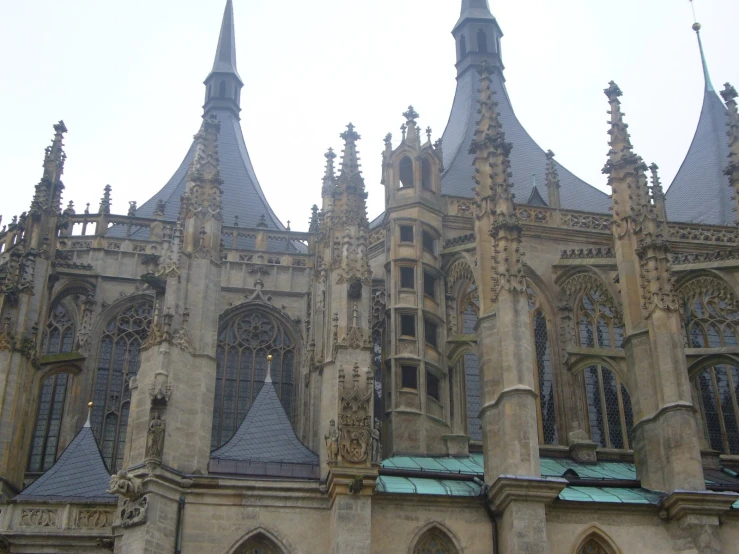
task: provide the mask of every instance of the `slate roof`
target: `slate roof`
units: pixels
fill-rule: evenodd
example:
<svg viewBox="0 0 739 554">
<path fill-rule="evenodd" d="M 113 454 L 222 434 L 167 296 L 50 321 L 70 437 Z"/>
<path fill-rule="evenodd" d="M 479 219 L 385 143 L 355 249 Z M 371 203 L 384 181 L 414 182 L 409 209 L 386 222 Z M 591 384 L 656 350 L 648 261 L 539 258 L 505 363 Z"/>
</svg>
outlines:
<svg viewBox="0 0 739 554">
<path fill-rule="evenodd" d="M 231 464 L 218 464 L 222 461 L 249 462 L 241 466 L 253 468 L 248 473 L 280 476 L 284 476 L 285 472 L 269 465 L 290 464 L 308 466 L 310 475 L 314 474 L 313 468 L 318 468 L 319 460 L 318 455 L 306 447 L 297 437 L 277 395 L 271 379 L 267 379 L 234 436 L 226 443 L 211 453 L 211 472 L 221 472 L 218 468 L 234 468 L 239 466 Z M 225 473 L 242 473 L 226 469 Z M 297 472 L 293 476 L 308 476 Z"/>
<path fill-rule="evenodd" d="M 465 197 L 473 197 L 473 156 L 469 154 L 469 147 L 476 128 L 478 116 L 477 112 L 479 96 L 479 76 L 473 66 L 458 76 L 455 96 L 449 120 L 443 135 L 443 148 L 445 172 L 442 176 L 442 194 Z M 528 133 L 516 117 L 505 86 L 505 80 L 501 72 L 496 70 L 493 74 L 491 86 L 494 91 L 502 125 L 507 141 L 512 143 L 511 162 L 515 195 L 519 203 L 525 202 L 531 192 L 532 175 L 536 174 L 538 178 L 543 180 L 546 174 L 546 153 Z M 562 208 L 600 213 L 607 213 L 611 203 L 607 194 L 595 188 L 579 178 L 556 161 L 561 186 L 560 193 Z"/>
<path fill-rule="evenodd" d="M 724 172 L 729 154 L 728 142 L 726 138 L 726 108 L 714 89 L 709 76 L 701 42 L 698 34 L 699 45 L 703 67 L 705 85 L 703 102 L 699 120 L 694 137 L 687 154 L 666 195 L 667 218 L 672 221 L 690 222 L 721 225 L 734 225 L 735 216 L 732 211 L 734 204 L 731 198 L 732 192 Z"/>
<path fill-rule="evenodd" d="M 28 487 L 15 497 L 14 501 L 35 501 L 39 500 L 73 502 L 117 503 L 117 497 L 106 493 L 110 479 L 110 474 L 105 464 L 89 424 L 86 424 L 64 451 L 54 465 Z"/>
</svg>

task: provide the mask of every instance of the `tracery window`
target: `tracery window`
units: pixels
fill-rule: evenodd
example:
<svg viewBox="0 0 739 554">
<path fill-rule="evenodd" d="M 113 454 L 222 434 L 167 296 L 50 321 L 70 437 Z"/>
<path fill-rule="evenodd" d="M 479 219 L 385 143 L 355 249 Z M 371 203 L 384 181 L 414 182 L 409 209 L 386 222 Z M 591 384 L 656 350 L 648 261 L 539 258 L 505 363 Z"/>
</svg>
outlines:
<svg viewBox="0 0 739 554">
<path fill-rule="evenodd" d="M 150 330 L 152 318 L 152 302 L 147 299 L 127 307 L 109 321 L 101 338 L 93 393 L 92 428 L 108 468 L 112 473 L 120 469 L 123 459 L 131 395 L 129 386 L 131 377 L 135 376 L 138 371 L 140 363 L 140 350 Z"/>
<path fill-rule="evenodd" d="M 426 532 L 418 541 L 413 551 L 413 554 L 457 554 L 457 549 L 447 535 L 441 530 L 435 528 Z"/>
<path fill-rule="evenodd" d="M 230 439 L 243 421 L 253 401 L 259 393 L 265 381 L 268 355 L 272 354 L 271 376 L 275 389 L 288 416 L 292 420 L 295 358 L 295 345 L 285 328 L 275 317 L 265 311 L 256 309 L 241 313 L 227 321 L 220 331 L 216 353 L 217 371 L 211 448 L 218 448 Z"/>
<path fill-rule="evenodd" d="M 617 319 L 610 297 L 604 291 L 592 287 L 580 296 L 578 308 L 579 338 L 580 346 L 594 348 L 622 348 L 624 333 L 623 326 Z"/>
<path fill-rule="evenodd" d="M 618 378 L 615 373 L 606 367 L 598 365 L 593 365 L 584 370 L 585 391 L 587 402 L 591 440 L 602 447 L 618 449 L 630 449 L 630 436 L 633 425 L 633 413 L 629 394 L 625 386 Z"/>
<path fill-rule="evenodd" d="M 260 534 L 250 539 L 236 551 L 236 554 L 282 554 L 281 549 L 272 541 L 268 538 Z"/>
<path fill-rule="evenodd" d="M 600 542 L 593 538 L 591 538 L 578 550 L 577 554 L 609 554 L 606 550 L 601 544 Z"/>
<path fill-rule="evenodd" d="M 711 448 L 724 454 L 739 454 L 739 403 L 739 367 L 726 364 L 719 364 L 700 371 L 693 379 L 693 385 L 697 393 L 697 404 L 701 413 L 705 436 L 709 443 Z"/>
<path fill-rule="evenodd" d="M 684 314 L 685 329 L 687 337 L 687 347 L 692 348 L 714 348 L 738 345 L 739 307 L 734 294 L 726 285 L 717 279 L 710 277 L 701 277 L 690 282 L 680 288 L 679 293 Z"/>
<path fill-rule="evenodd" d="M 459 316 L 461 321 L 462 333 L 473 336 L 476 332 L 476 326 L 479 314 L 479 299 L 476 287 L 471 283 L 467 288 L 466 292 L 462 298 L 460 304 Z"/>
<path fill-rule="evenodd" d="M 66 373 L 57 373 L 46 378 L 43 382 L 41 389 L 28 466 L 28 472 L 39 473 L 46 471 L 55 463 L 62 418 L 64 410 L 67 387 L 70 375 Z"/>
<path fill-rule="evenodd" d="M 463 367 L 465 382 L 466 404 L 466 412 L 467 433 L 472 440 L 477 441 L 482 441 L 482 434 L 480 414 L 481 404 L 481 388 L 479 364 L 477 355 L 473 352 L 467 351 L 461 359 Z"/>
<path fill-rule="evenodd" d="M 538 397 L 537 401 L 539 416 L 539 439 L 545 444 L 557 444 L 558 440 L 556 421 L 556 411 L 551 346 L 546 318 L 533 289 L 528 288 L 529 307 L 531 314 L 531 327 L 532 339 L 535 349 L 535 367 Z"/>
<path fill-rule="evenodd" d="M 58 301 L 52 309 L 47 323 L 42 350 L 45 355 L 72 352 L 74 346 L 75 328 L 74 322 L 63 303 Z"/>
</svg>

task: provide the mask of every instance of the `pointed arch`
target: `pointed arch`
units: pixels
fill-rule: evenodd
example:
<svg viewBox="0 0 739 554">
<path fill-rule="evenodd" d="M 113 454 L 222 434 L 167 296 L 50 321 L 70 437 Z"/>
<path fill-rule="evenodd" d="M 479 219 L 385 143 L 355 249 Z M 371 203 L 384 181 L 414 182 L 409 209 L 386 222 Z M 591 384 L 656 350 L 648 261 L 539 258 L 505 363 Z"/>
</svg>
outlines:
<svg viewBox="0 0 739 554">
<path fill-rule="evenodd" d="M 412 159 L 406 155 L 399 161 L 398 170 L 400 185 L 403 188 L 409 188 L 414 186 L 414 167 Z"/>
<path fill-rule="evenodd" d="M 408 554 L 460 554 L 464 551 L 459 540 L 449 528 L 439 522 L 431 522 L 417 531 L 410 544 Z"/>
<path fill-rule="evenodd" d="M 474 273 L 471 264 L 464 258 L 459 258 L 451 263 L 446 272 L 447 276 L 447 289 L 453 300 L 447 305 L 454 310 L 448 314 L 449 335 L 462 334 L 470 335 L 475 333 L 475 328 L 479 312 L 479 301 Z"/>
<path fill-rule="evenodd" d="M 593 525 L 578 535 L 575 541 L 575 547 L 572 554 L 622 554 L 621 550 L 609 536 L 597 525 Z"/>
<path fill-rule="evenodd" d="M 231 438 L 245 418 L 249 408 L 261 389 L 266 376 L 267 356 L 273 355 L 271 376 L 276 392 L 291 423 L 294 418 L 294 400 L 299 362 L 298 357 L 301 335 L 291 320 L 266 302 L 251 301 L 227 311 L 220 317 L 216 357 L 216 382 L 211 441 L 212 449 L 218 448 Z"/>
<path fill-rule="evenodd" d="M 291 550 L 283 539 L 278 538 L 276 534 L 262 527 L 260 527 L 251 531 L 237 541 L 235 545 L 228 551 L 228 554 L 290 554 Z"/>
<path fill-rule="evenodd" d="M 713 274 L 704 273 L 684 281 L 678 286 L 677 291 L 684 322 L 684 338 L 687 348 L 715 348 L 739 346 L 739 302 L 733 288 L 722 279 Z"/>
<path fill-rule="evenodd" d="M 538 422 L 540 442 L 544 444 L 558 444 L 557 414 L 555 394 L 554 371 L 554 351 L 551 333 L 551 323 L 552 319 L 549 315 L 550 310 L 543 304 L 539 290 L 529 277 L 527 281 L 527 289 L 530 318 L 531 341 L 534 347 L 534 375 L 537 393 Z"/>
</svg>

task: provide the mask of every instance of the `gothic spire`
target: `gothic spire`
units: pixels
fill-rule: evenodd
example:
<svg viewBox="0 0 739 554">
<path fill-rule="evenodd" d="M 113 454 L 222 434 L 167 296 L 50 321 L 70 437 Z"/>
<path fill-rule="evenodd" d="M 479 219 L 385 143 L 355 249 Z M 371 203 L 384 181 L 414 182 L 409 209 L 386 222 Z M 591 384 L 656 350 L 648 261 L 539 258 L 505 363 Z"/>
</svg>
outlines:
<svg viewBox="0 0 739 554">
<path fill-rule="evenodd" d="M 705 90 L 707 91 L 714 92 L 714 90 L 710 77 L 703 47 L 701 38 L 700 31 L 702 27 L 700 23 L 695 22 L 692 27 L 696 34 L 698 42 L 704 76 Z"/>
<path fill-rule="evenodd" d="M 204 111 L 206 115 L 215 109 L 232 109 L 237 115 L 240 111 L 240 94 L 243 83 L 237 71 L 236 60 L 234 20 L 232 0 L 227 0 L 214 61 L 213 68 L 205 80 L 206 92 Z"/>
<path fill-rule="evenodd" d="M 232 0 L 227 0 L 225 8 L 213 67 L 210 73 L 229 73 L 233 74 L 241 81 L 240 77 L 237 70 L 236 60 L 235 37 L 233 6 Z"/>
<path fill-rule="evenodd" d="M 488 0 L 462 0 L 462 3 L 459 23 L 466 19 L 472 18 L 477 19 L 494 19 L 489 7 Z"/>
<path fill-rule="evenodd" d="M 46 148 L 43 166 L 44 170 L 42 178 L 36 186 L 30 212 L 33 215 L 38 215 L 44 210 L 60 211 L 61 195 L 64 188 L 61 179 L 63 172 L 66 155 L 63 148 L 63 139 L 67 129 L 63 121 L 59 121 L 54 127 L 55 134 L 51 145 Z"/>
<path fill-rule="evenodd" d="M 353 124 L 349 123 L 346 131 L 340 135 L 344 142 L 344 147 L 342 153 L 341 168 L 337 183 L 337 197 L 334 203 L 334 216 L 344 218 L 345 222 L 354 222 L 364 226 L 368 224 L 366 213 L 366 195 L 364 181 L 360 171 L 360 165 L 356 142 L 361 138 L 356 132 Z"/>
</svg>

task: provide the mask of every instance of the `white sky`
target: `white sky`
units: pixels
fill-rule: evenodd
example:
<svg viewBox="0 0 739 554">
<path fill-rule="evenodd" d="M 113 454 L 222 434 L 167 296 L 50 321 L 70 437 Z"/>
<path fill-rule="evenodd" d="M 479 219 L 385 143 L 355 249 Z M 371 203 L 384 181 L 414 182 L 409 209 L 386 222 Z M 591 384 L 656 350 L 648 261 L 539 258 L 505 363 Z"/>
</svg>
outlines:
<svg viewBox="0 0 739 554">
<path fill-rule="evenodd" d="M 165 184 L 180 163 L 200 123 L 204 79 L 212 65 L 225 0 L 129 0 L 122 2 L 91 0 L 1 0 L 0 45 L 1 52 L 0 105 L 7 106 L 0 138 L 1 191 L 0 210 L 6 224 L 12 216 L 28 209 L 42 170 L 43 151 L 53 135 L 52 124 L 63 117 L 67 127 L 64 205 L 72 198 L 79 213 L 88 201 L 95 213 L 105 183 L 113 186 L 114 212 L 125 213 L 130 199 L 141 204 Z M 380 153 L 388 130 L 398 139 L 402 113 L 411 102 L 421 115 L 420 125 L 433 127 L 434 139 L 440 137 L 450 112 L 455 86 L 455 47 L 450 32 L 459 15 L 461 0 L 234 0 L 238 67 L 245 84 L 242 94 L 242 126 L 256 174 L 276 214 L 296 230 L 306 230 L 311 204 L 319 202 L 326 147 L 342 148 L 339 134 L 351 120 L 363 138 L 359 144 L 372 218 L 383 210 Z M 589 183 L 604 189 L 603 167 L 607 151 L 607 101 L 602 91 L 613 78 L 624 91 L 623 104 L 637 154 L 660 165 L 665 186 L 671 182 L 689 146 L 701 108 L 703 81 L 689 0 L 489 0 L 504 33 L 503 50 L 508 89 L 519 119 L 542 148 L 554 150 L 561 163 Z M 712 81 L 718 90 L 726 80 L 739 86 L 737 29 L 739 4 L 736 0 L 695 0 Z"/>
</svg>

